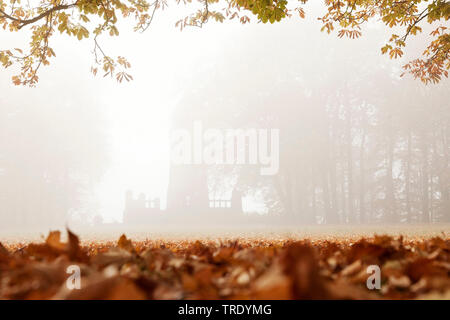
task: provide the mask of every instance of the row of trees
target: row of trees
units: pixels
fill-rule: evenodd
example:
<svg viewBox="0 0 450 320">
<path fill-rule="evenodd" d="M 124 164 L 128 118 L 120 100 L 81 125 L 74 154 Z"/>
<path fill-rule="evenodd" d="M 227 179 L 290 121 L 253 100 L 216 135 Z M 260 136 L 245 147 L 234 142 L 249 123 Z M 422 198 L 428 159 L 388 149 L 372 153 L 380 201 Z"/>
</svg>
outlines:
<svg viewBox="0 0 450 320">
<path fill-rule="evenodd" d="M 433 90 L 410 84 L 416 90 L 407 92 L 400 90 L 392 80 L 374 100 L 366 97 L 361 99 L 345 89 L 339 90 L 332 96 L 313 96 L 305 100 L 315 105 L 313 112 L 297 120 L 301 132 L 294 131 L 281 143 L 285 150 L 282 154 L 281 172 L 271 183 L 269 199 L 277 210 L 292 216 L 299 214 L 304 221 L 311 222 L 318 217 L 329 223 L 345 222 L 352 223 L 358 222 L 363 223 L 380 221 L 392 223 L 397 222 L 432 222 L 450 220 L 450 209 L 449 194 L 450 190 L 449 149 L 450 128 L 449 109 L 450 94 L 445 87 Z"/>
<path fill-rule="evenodd" d="M 0 97 L 0 229 L 7 229 L 52 226 L 62 227 L 75 218 L 85 223 L 97 209 L 92 194 L 92 188 L 102 175 L 106 161 L 106 144 L 101 124 L 102 118 L 97 109 L 82 99 L 72 98 L 69 104 L 65 99 L 56 97 L 51 101 L 40 104 L 33 104 L 29 101 L 39 101 L 43 98 L 20 101 Z"/>
<path fill-rule="evenodd" d="M 388 81 L 373 92 L 372 99 L 369 95 L 362 98 L 346 88 L 347 84 L 327 95 L 320 92 L 298 93 L 286 100 L 282 98 L 284 93 L 272 95 L 273 102 L 263 112 L 268 116 L 248 127 L 280 128 L 280 172 L 272 177 L 259 177 L 259 169 L 249 166 L 229 168 L 215 173 L 218 181 L 231 174 L 238 176 L 237 187 L 263 199 L 270 213 L 280 214 L 304 223 L 324 222 L 329 223 L 363 223 L 382 222 L 389 223 L 450 221 L 450 173 L 449 162 L 450 116 L 449 109 L 450 93 L 444 85 L 433 89 L 410 83 L 410 90 L 404 91 L 393 81 Z"/>
<path fill-rule="evenodd" d="M 297 48 L 291 52 L 303 52 L 301 57 L 284 52 L 243 60 L 244 69 L 229 73 L 205 75 L 205 82 L 194 84 L 197 88 L 186 92 L 181 109 L 185 108 L 186 121 L 202 119 L 206 126 L 229 128 L 280 128 L 280 172 L 273 177 L 261 176 L 256 166 L 213 167 L 210 171 L 212 193 L 223 187 L 223 181 L 237 180 L 236 188 L 264 202 L 269 214 L 280 215 L 280 222 L 295 221 L 302 223 L 372 223 L 429 222 L 450 221 L 450 170 L 449 166 L 450 144 L 450 93 L 447 80 L 438 85 L 426 86 L 409 78 L 399 78 L 392 64 L 380 62 L 379 57 L 370 52 L 370 44 L 383 35 L 375 29 L 365 49 L 355 53 L 350 47 L 335 49 L 336 43 L 309 43 L 308 53 Z M 313 54 L 321 52 L 320 66 L 309 62 L 317 60 Z M 262 45 L 248 50 L 264 50 Z M 237 84 L 230 77 L 240 78 Z M 268 60 L 278 62 L 274 66 Z"/>
</svg>

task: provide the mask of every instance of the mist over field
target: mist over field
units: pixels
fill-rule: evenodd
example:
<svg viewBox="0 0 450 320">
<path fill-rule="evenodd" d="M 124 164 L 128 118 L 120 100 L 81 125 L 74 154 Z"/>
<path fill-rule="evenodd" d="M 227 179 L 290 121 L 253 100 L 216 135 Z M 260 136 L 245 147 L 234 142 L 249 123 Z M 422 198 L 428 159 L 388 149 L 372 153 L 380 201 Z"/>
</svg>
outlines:
<svg viewBox="0 0 450 320">
<path fill-rule="evenodd" d="M 202 28 L 187 28 L 181 32 L 173 26 L 183 12 L 172 6 L 156 18 L 148 32 L 139 35 L 124 26 L 120 39 L 103 39 L 103 46 L 110 52 L 127 57 L 132 64 L 133 81 L 121 84 L 90 74 L 92 44 L 87 40 L 78 43 L 56 35 L 57 56 L 51 66 L 42 70 L 37 88 L 16 87 L 11 83 L 12 69 L 3 70 L 0 76 L 0 229 L 3 235 L 25 233 L 34 237 L 51 229 L 68 227 L 88 236 L 117 235 L 118 231 L 134 234 L 199 233 L 208 236 L 216 234 L 278 234 L 323 235 L 383 232 L 438 235 L 449 230 L 450 216 L 450 81 L 445 78 L 438 84 L 426 85 L 408 75 L 401 77 L 401 66 L 423 52 L 427 33 L 410 41 L 406 55 L 393 61 L 380 54 L 380 48 L 392 32 L 378 21 L 365 25 L 360 39 L 341 39 L 320 31 L 321 24 L 315 19 L 322 5 L 309 3 L 306 20 L 289 19 L 273 25 L 228 23 L 222 24 L 209 23 Z M 183 140 L 172 141 L 171 134 L 181 130 L 194 136 L 195 123 L 201 123 L 204 132 L 210 129 L 220 133 L 231 129 L 267 133 L 268 144 L 252 143 L 251 133 L 243 145 L 246 161 L 214 164 L 197 163 L 175 164 L 171 162 L 171 149 Z M 275 174 L 261 175 L 261 169 L 274 163 L 261 163 L 261 147 L 277 165 Z M 14 35 L 0 33 L 0 43 L 21 43 Z M 251 162 L 250 150 L 256 150 L 258 161 Z M 278 140 L 269 140 L 274 129 L 279 133 Z M 205 145 L 217 140 L 201 136 Z"/>
<path fill-rule="evenodd" d="M 450 27 L 450 0 L 373 1 L 369 0 L 137 0 L 0 0 L 0 261 L 0 303 L 4 312 L 10 305 L 12 314 L 25 311 L 66 316 L 67 304 L 33 303 L 33 308 L 20 308 L 6 300 L 117 300 L 112 304 L 90 304 L 90 318 L 137 314 L 162 313 L 166 319 L 253 318 L 289 319 L 310 307 L 313 315 L 329 309 L 336 314 L 365 316 L 355 308 L 317 307 L 335 300 L 382 300 L 377 315 L 400 314 L 406 319 L 425 309 L 423 304 L 383 303 L 387 300 L 450 300 Z M 87 317 L 79 301 L 70 311 L 70 317 Z M 122 308 L 120 300 L 155 300 Z M 313 305 L 298 300 L 319 300 Z"/>
</svg>

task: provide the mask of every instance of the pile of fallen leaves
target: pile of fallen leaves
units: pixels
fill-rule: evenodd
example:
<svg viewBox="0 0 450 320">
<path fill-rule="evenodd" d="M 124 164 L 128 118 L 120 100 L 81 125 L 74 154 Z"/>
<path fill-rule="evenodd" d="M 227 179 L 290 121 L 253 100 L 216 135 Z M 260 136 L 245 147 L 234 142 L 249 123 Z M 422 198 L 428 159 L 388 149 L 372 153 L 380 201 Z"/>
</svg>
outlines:
<svg viewBox="0 0 450 320">
<path fill-rule="evenodd" d="M 175 241 L 150 240 L 133 242 L 123 235 L 116 243 L 103 243 L 95 242 L 81 245 L 78 237 L 68 230 L 68 242 L 62 242 L 58 230 L 49 234 L 45 242 L 5 247 L 0 244 L 0 299 L 410 299 L 415 298 L 450 299 L 450 239 L 437 237 L 432 239 L 406 240 L 402 237 L 378 236 L 356 240 L 318 240 L 312 241 L 239 239 L 235 240 Z M 378 265 L 381 271 L 381 289 L 369 290 L 366 284 L 369 275 L 366 268 L 371 265 Z M 68 266 L 78 265 L 81 272 L 81 288 L 70 290 L 67 285 Z"/>
</svg>

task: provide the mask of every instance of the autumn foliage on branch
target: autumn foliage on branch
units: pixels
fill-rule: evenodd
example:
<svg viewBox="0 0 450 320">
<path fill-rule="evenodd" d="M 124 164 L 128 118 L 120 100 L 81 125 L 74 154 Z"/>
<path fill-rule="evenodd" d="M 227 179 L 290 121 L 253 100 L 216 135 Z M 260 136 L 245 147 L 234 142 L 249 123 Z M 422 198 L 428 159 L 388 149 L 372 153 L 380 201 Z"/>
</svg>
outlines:
<svg viewBox="0 0 450 320">
<path fill-rule="evenodd" d="M 124 57 L 113 57 L 104 52 L 99 42 L 99 37 L 103 35 L 118 36 L 119 32 L 117 25 L 119 18 L 134 20 L 134 30 L 143 32 L 148 29 L 158 10 L 163 10 L 167 5 L 167 0 L 39 0 L 23 3 L 19 0 L 0 0 L 0 25 L 4 31 L 19 32 L 27 28 L 31 30 L 30 45 L 26 48 L 14 48 L 0 50 L 0 62 L 5 69 L 15 64 L 20 67 L 20 72 L 12 78 L 16 85 L 35 85 L 38 81 L 38 71 L 42 65 L 48 65 L 55 52 L 50 43 L 52 36 L 58 32 L 78 39 L 93 38 L 94 65 L 91 70 L 95 76 L 100 70 L 104 76 L 115 77 L 119 82 L 133 80 L 128 71 L 130 64 Z M 380 19 L 387 27 L 402 31 L 398 34 L 392 34 L 380 51 L 394 59 L 402 56 L 409 38 L 422 32 L 424 23 L 431 25 L 434 29 L 430 34 L 432 39 L 421 56 L 405 65 L 404 70 L 425 83 L 438 83 L 443 77 L 447 77 L 450 66 L 450 35 L 448 27 L 441 25 L 450 19 L 450 2 L 445 0 L 407 0 L 403 1 L 383 0 L 325 0 L 327 10 L 323 16 L 318 18 L 323 24 L 322 30 L 329 33 L 336 31 L 339 37 L 359 38 L 362 34 L 360 26 L 372 19 Z M 305 12 L 302 6 L 309 0 L 301 0 L 292 4 L 285 0 L 175 0 L 177 4 L 189 4 L 197 1 L 201 7 L 193 13 L 179 20 L 175 25 L 181 29 L 188 26 L 199 27 L 211 20 L 219 22 L 236 19 L 244 24 L 250 22 L 252 16 L 262 23 L 274 23 L 293 15 L 305 18 Z M 92 21 L 101 21 L 97 26 Z"/>
</svg>

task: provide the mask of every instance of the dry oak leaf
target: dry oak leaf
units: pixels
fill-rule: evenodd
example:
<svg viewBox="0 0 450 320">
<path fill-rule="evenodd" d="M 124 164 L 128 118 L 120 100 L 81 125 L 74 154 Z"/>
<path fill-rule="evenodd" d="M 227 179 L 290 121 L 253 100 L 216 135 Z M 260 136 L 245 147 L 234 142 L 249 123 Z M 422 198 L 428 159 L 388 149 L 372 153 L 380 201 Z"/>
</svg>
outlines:
<svg viewBox="0 0 450 320">
<path fill-rule="evenodd" d="M 1 242 L 0 243 L 0 264 L 9 262 L 10 258 L 10 254 L 8 250 L 3 246 Z"/>
<path fill-rule="evenodd" d="M 256 280 L 252 288 L 251 298 L 261 300 L 283 300 L 292 299 L 292 282 L 289 277 L 284 274 L 281 265 L 275 265 L 260 277 Z"/>
<path fill-rule="evenodd" d="M 118 276 L 106 277 L 98 275 L 87 278 L 82 278 L 82 287 L 78 290 L 69 290 L 65 288 L 65 284 L 62 288 L 60 292 L 53 297 L 54 300 L 62 300 L 60 299 L 69 300 L 142 300 L 148 298 L 144 291 L 143 291 L 132 281 L 126 278 Z"/>
<path fill-rule="evenodd" d="M 135 249 L 131 240 L 127 239 L 128 238 L 124 235 L 126 234 L 122 234 L 118 241 L 118 247 L 122 249 L 126 250 L 130 252 L 135 252 Z"/>
<path fill-rule="evenodd" d="M 330 297 L 325 287 L 324 278 L 319 273 L 319 268 L 313 248 L 309 245 L 298 243 L 289 244 L 282 254 L 281 261 L 283 268 L 283 272 L 291 279 L 292 283 L 293 299 L 326 299 Z"/>
<path fill-rule="evenodd" d="M 363 266 L 362 265 L 361 260 L 358 260 L 347 266 L 342 270 L 340 274 L 345 277 L 353 275 L 361 271 Z"/>
<path fill-rule="evenodd" d="M 109 265 L 115 265 L 119 267 L 128 262 L 133 261 L 133 255 L 129 252 L 123 249 L 119 248 L 113 248 L 108 251 L 97 255 L 92 258 L 92 264 L 98 266 L 99 268 L 103 268 Z"/>
<path fill-rule="evenodd" d="M 232 258 L 235 251 L 236 250 L 232 247 L 226 247 L 222 248 L 219 248 L 218 250 L 213 253 L 213 257 L 212 258 L 213 262 L 218 264 L 225 263 L 229 263 Z"/>
</svg>

